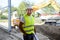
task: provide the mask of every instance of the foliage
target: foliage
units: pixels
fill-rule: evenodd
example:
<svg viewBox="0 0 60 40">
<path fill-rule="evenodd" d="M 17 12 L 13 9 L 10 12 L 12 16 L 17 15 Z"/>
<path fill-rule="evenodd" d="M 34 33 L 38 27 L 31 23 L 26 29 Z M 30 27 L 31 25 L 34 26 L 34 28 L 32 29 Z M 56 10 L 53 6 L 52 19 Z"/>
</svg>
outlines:
<svg viewBox="0 0 60 40">
<path fill-rule="evenodd" d="M 4 15 L 1 15 L 1 19 L 6 19 L 8 18 Z"/>
<path fill-rule="evenodd" d="M 19 17 L 23 15 L 23 14 L 27 12 L 25 12 L 26 10 L 25 9 L 27 8 L 26 4 L 27 6 L 26 2 L 21 2 L 18 8 L 18 13 Z"/>
<path fill-rule="evenodd" d="M 11 7 L 11 12 L 15 11 L 16 10 L 18 9 L 15 7 Z M 6 9 L 5 12 L 8 12 L 8 9 Z"/>
</svg>

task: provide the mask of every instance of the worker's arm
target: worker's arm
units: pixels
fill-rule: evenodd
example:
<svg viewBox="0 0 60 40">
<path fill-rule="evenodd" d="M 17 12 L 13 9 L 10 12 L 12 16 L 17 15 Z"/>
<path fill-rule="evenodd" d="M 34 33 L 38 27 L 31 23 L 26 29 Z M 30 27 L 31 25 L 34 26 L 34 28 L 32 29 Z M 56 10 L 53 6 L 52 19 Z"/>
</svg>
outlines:
<svg viewBox="0 0 60 40">
<path fill-rule="evenodd" d="M 27 33 L 23 30 L 23 26 L 21 26 L 25 23 L 20 22 L 19 24 L 19 28 L 22 33 L 25 34 Z"/>
</svg>

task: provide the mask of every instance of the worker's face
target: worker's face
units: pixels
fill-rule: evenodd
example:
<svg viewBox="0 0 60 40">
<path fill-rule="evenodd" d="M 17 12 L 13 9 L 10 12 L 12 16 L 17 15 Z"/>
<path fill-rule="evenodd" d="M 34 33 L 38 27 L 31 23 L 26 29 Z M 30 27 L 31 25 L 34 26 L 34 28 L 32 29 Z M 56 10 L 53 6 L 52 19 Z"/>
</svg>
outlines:
<svg viewBox="0 0 60 40">
<path fill-rule="evenodd" d="M 28 9 L 26 10 L 28 15 L 31 15 L 33 10 L 32 9 Z"/>
</svg>

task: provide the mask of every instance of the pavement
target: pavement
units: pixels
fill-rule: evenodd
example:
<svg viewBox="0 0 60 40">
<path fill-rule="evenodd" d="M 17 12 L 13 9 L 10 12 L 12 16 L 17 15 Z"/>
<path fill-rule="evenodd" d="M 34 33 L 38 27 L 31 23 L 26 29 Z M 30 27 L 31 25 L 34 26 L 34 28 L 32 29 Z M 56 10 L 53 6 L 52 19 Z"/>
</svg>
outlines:
<svg viewBox="0 0 60 40">
<path fill-rule="evenodd" d="M 12 29 L 12 31 L 10 33 L 4 30 L 7 30 L 7 29 L 6 25 L 0 25 L 0 40 L 22 40 L 23 38 L 23 34 L 18 30 Z M 40 40 L 49 40 L 48 37 L 44 36 L 43 34 L 39 32 L 38 34 L 38 32 L 36 33 L 39 39 Z M 6 24 L 5 22 L 4 24 Z M 3 23 L 2 22 L 2 24 L 3 24 Z M 6 29 L 4 29 L 4 28 L 5 28 Z"/>
</svg>

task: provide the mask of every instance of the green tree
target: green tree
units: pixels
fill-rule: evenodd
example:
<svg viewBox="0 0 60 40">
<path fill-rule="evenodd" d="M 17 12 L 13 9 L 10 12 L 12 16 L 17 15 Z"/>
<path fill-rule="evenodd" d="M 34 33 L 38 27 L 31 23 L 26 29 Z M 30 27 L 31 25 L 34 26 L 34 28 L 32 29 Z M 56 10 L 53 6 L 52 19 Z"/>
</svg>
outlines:
<svg viewBox="0 0 60 40">
<path fill-rule="evenodd" d="M 11 14 L 12 16 L 12 12 L 16 11 L 14 10 L 18 11 L 17 8 L 12 6 L 11 9 Z M 3 12 L 7 12 L 8 14 L 8 9 L 7 9 Z"/>
<path fill-rule="evenodd" d="M 17 11 L 17 8 L 12 6 L 11 8 L 11 12 L 15 11 L 16 9 Z M 8 12 L 8 9 L 7 9 L 3 12 Z"/>
<path fill-rule="evenodd" d="M 1 15 L 1 19 L 6 19 L 9 18 L 4 15 Z"/>
<path fill-rule="evenodd" d="M 23 14 L 27 12 L 24 12 L 27 10 L 25 10 L 27 7 L 27 3 L 25 2 L 21 2 L 18 8 L 18 13 L 19 17 L 23 15 Z"/>
</svg>

